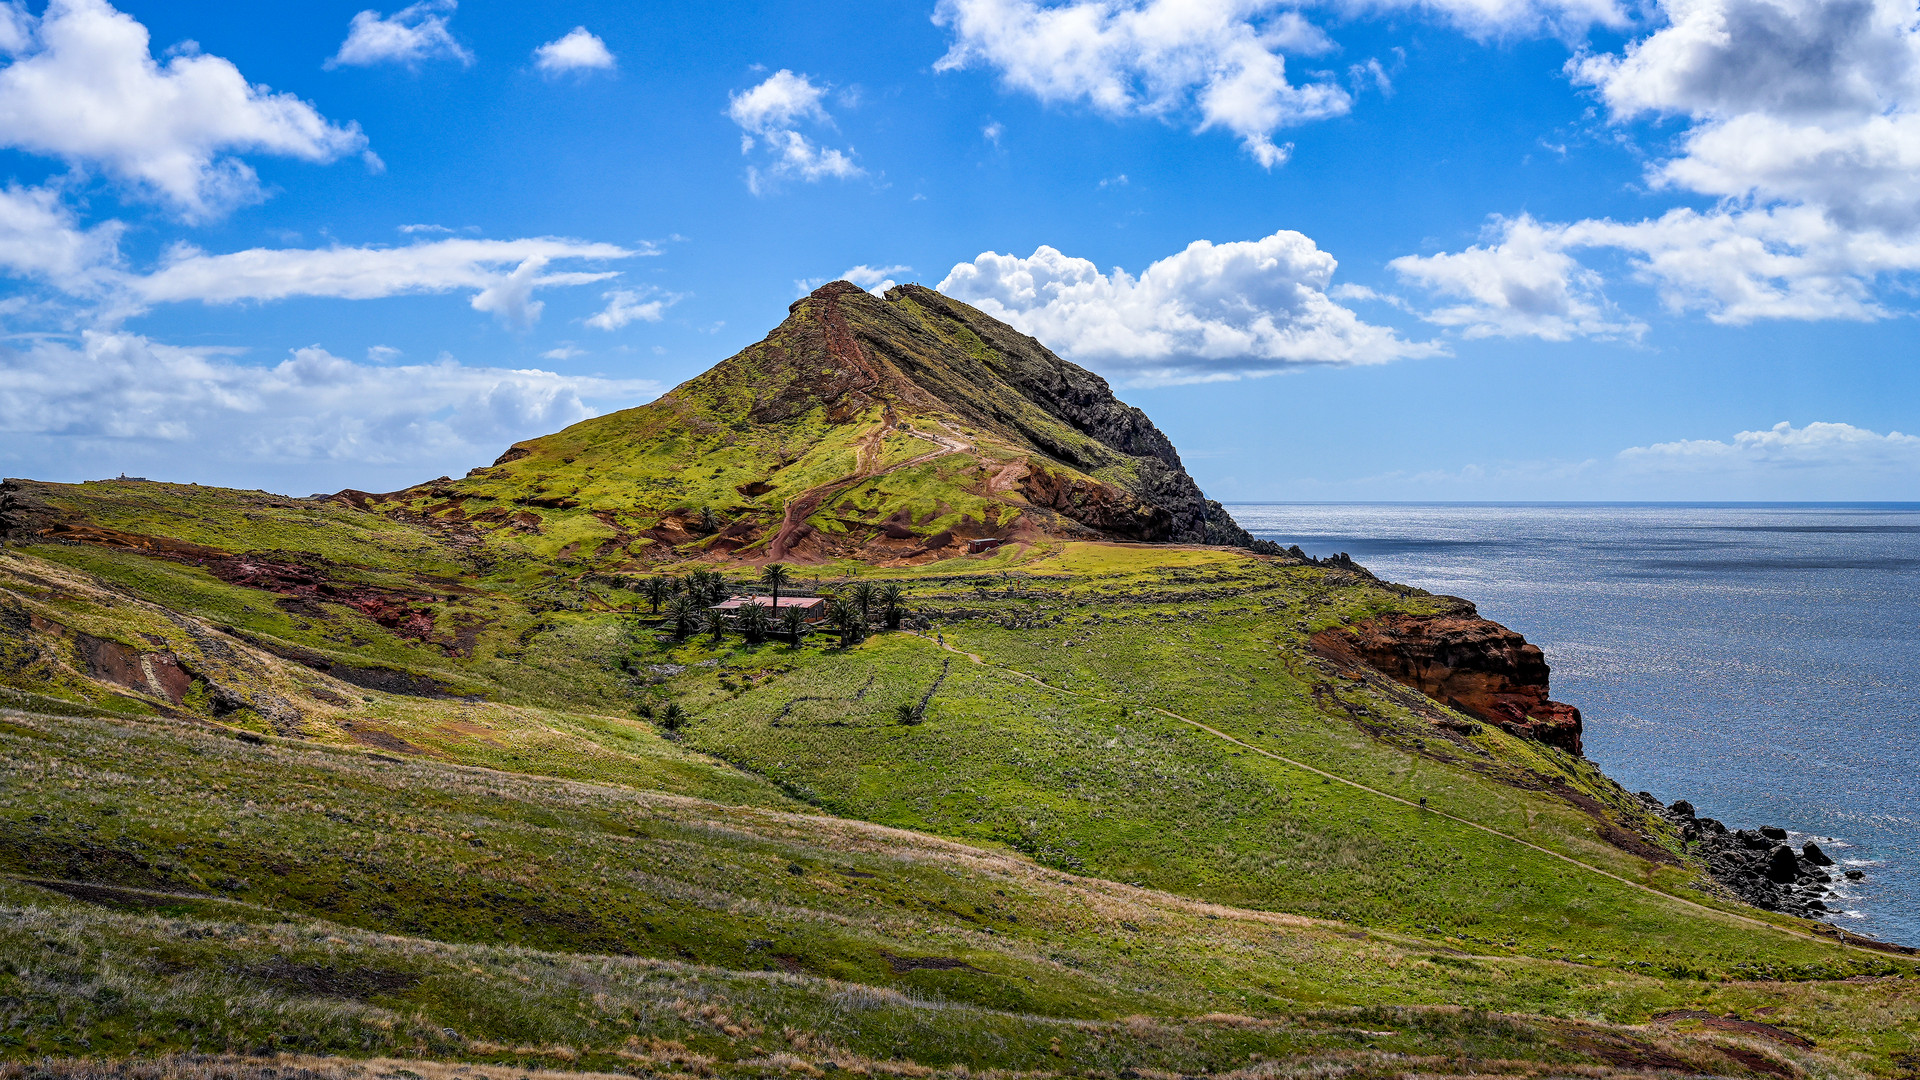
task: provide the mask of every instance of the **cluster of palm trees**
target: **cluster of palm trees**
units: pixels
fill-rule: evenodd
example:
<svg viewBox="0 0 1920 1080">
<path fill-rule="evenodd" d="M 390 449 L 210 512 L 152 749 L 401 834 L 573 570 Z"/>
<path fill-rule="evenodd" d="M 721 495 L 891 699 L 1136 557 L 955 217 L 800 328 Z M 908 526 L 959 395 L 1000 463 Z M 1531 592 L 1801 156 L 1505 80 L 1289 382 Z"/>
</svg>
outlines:
<svg viewBox="0 0 1920 1080">
<path fill-rule="evenodd" d="M 664 576 L 647 578 L 638 583 L 637 591 L 648 600 L 655 615 L 664 612 L 676 638 L 683 640 L 696 632 L 707 632 L 717 644 L 729 630 L 737 630 L 751 643 L 758 644 L 778 634 L 796 648 L 809 626 L 805 610 L 797 606 L 779 607 L 780 592 L 794 581 L 790 568 L 772 563 L 762 570 L 758 582 L 770 591 L 772 605 L 746 604 L 732 614 L 714 609 L 732 590 L 720 572 L 701 568 L 678 577 Z M 863 640 L 877 616 L 886 629 L 898 630 L 907 613 L 904 591 L 898 583 L 875 584 L 863 581 L 829 600 L 826 622 L 838 633 L 841 646 L 846 648 Z"/>
<path fill-rule="evenodd" d="M 898 630 L 907 613 L 904 589 L 897 583 L 891 582 L 879 585 L 869 582 L 859 582 L 848 589 L 844 595 L 835 597 L 829 602 L 828 621 L 839 633 L 842 647 L 847 647 L 864 639 L 877 613 L 885 629 Z"/>
</svg>

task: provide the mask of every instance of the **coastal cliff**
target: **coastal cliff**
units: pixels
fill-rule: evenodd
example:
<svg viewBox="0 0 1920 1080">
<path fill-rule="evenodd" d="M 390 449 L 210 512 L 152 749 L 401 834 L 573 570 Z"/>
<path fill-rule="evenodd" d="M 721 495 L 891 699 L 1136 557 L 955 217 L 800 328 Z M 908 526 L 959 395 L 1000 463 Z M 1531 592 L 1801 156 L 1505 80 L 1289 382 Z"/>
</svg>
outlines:
<svg viewBox="0 0 1920 1080">
<path fill-rule="evenodd" d="M 1452 610 L 1441 614 L 1392 613 L 1325 630 L 1313 636 L 1312 646 L 1318 654 L 1346 665 L 1363 664 L 1450 707 L 1525 738 L 1563 749 L 1577 756 L 1582 753 L 1582 717 L 1577 707 L 1550 699 L 1549 668 L 1541 649 L 1507 627 L 1480 617 L 1471 603 L 1459 599 Z"/>
</svg>

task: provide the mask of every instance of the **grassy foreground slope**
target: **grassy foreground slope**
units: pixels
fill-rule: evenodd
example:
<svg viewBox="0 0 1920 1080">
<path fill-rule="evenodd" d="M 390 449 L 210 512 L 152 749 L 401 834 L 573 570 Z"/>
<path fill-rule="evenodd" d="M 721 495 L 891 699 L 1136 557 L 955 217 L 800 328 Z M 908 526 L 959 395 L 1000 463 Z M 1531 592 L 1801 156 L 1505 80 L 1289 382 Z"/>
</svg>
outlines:
<svg viewBox="0 0 1920 1080">
<path fill-rule="evenodd" d="M 1233 908 L 1055 871 L 1024 858 L 864 823 L 421 761 L 401 761 L 270 737 L 257 743 L 171 721 L 48 717 L 0 715 L 7 884 L 0 887 L 0 1043 L 11 1056 L 293 1052 L 420 1057 L 703 1074 L 830 1070 L 915 1073 L 930 1067 L 1096 1074 L 1107 1071 L 1223 1072 L 1306 1058 L 1340 1073 L 1642 1068 L 1738 1075 L 1883 1071 L 1903 1051 L 1920 1005 L 1907 978 L 1770 982 L 1687 979 L 1456 949 L 1342 924 Z M 1742 1031 L 1702 1023 L 1727 1012 L 1766 1018 Z"/>
<path fill-rule="evenodd" d="M 90 485 L 46 491 L 112 535 L 45 540 L 0 552 L 0 677 L 27 711 L 0 724 L 0 864 L 10 877 L 6 1055 L 271 1049 L 670 1070 L 826 1069 L 875 1060 L 1022 1070 L 1218 1072 L 1323 1055 L 1354 1071 L 1488 1071 L 1487 1060 L 1740 1074 L 1894 1075 L 1916 1047 L 1914 963 L 1815 937 L 1810 926 L 1718 897 L 1665 827 L 1584 760 L 1478 726 L 1385 679 L 1343 676 L 1309 651 L 1308 636 L 1340 621 L 1439 601 L 1348 572 L 1218 549 L 1054 542 L 890 571 L 836 563 L 821 574 L 895 575 L 929 630 L 878 634 L 853 649 L 672 638 L 653 626 L 630 580 L 478 556 L 443 533 L 335 504 L 157 485 Z M 179 700 L 89 665 L 106 641 L 150 665 L 172 656 L 192 683 Z M 318 567 L 334 591 L 293 591 L 236 564 Z M 635 711 L 672 701 L 693 719 L 670 740 Z M 397 623 L 383 596 L 427 620 Z M 899 718 L 932 689 L 924 717 Z"/>
</svg>

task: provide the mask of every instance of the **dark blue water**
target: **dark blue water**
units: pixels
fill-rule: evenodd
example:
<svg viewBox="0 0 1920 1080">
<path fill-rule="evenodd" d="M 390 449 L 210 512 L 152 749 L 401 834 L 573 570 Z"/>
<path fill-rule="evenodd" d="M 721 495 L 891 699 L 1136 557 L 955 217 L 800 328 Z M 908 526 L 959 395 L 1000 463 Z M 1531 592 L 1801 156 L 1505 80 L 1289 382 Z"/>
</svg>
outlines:
<svg viewBox="0 0 1920 1080">
<path fill-rule="evenodd" d="M 1865 869 L 1866 880 L 1842 887 L 1837 924 L 1907 944 L 1920 943 L 1920 505 L 1792 506 L 1580 505 L 1244 505 L 1231 512 L 1252 533 L 1320 556 L 1344 550 L 1383 578 L 1471 599 L 1483 613 L 1542 646 L 1552 667 L 1552 694 L 1584 710 L 1587 754 L 1627 788 L 1693 802 L 1701 813 L 1740 828 L 1773 823 L 1818 840 L 1844 867 Z"/>
</svg>

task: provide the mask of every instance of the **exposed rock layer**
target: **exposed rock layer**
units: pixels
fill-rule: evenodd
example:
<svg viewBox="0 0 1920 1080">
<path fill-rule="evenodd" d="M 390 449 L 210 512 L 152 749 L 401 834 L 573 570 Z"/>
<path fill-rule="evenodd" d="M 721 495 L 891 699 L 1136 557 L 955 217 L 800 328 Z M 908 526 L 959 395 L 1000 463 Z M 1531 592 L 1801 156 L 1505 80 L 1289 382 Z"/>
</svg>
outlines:
<svg viewBox="0 0 1920 1080">
<path fill-rule="evenodd" d="M 1433 615 L 1391 614 L 1319 632 L 1312 641 L 1317 652 L 1344 663 L 1359 662 L 1450 707 L 1496 725 L 1516 735 L 1581 754 L 1582 719 L 1577 707 L 1549 699 L 1549 668 L 1540 649 L 1509 628 L 1479 617 L 1470 603 L 1459 601 L 1454 611 Z"/>
</svg>

